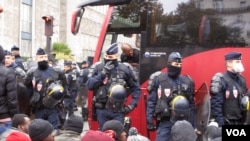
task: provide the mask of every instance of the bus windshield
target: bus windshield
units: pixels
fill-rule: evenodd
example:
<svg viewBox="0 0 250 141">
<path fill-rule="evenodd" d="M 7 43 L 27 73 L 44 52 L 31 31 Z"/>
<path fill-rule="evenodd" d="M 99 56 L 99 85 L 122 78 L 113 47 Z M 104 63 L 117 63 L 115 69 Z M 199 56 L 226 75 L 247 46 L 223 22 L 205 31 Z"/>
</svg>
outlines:
<svg viewBox="0 0 250 141">
<path fill-rule="evenodd" d="M 168 11 L 167 6 L 168 3 L 163 0 L 145 0 L 143 1 L 133 0 L 130 4 L 115 6 L 112 15 L 108 28 L 108 32 L 124 33 L 128 32 L 135 33 L 141 31 L 147 31 L 147 45 L 156 47 L 171 46 L 204 46 L 208 47 L 231 46 L 245 46 L 249 41 L 250 31 L 246 30 L 248 26 L 244 20 L 245 14 L 243 13 L 247 11 L 247 9 L 243 7 L 237 8 L 230 8 L 216 7 L 217 3 L 216 1 L 211 4 L 216 5 L 212 7 L 207 6 L 202 8 L 200 5 L 205 5 L 201 3 L 190 1 L 183 3 L 179 3 L 177 9 L 174 11 Z"/>
<path fill-rule="evenodd" d="M 246 21 L 247 13 L 247 8 L 243 6 L 236 8 L 221 7 L 221 3 L 217 1 L 211 2 L 210 4 L 200 1 L 188 1 L 178 4 L 177 8 L 173 11 L 169 11 L 167 7 L 169 3 L 162 0 L 133 0 L 128 4 L 115 6 L 110 20 L 108 26 L 107 33 L 114 33 L 122 35 L 128 35 L 136 34 L 136 40 L 134 46 L 140 49 L 141 54 L 140 61 L 140 68 L 145 69 L 144 73 L 140 73 L 140 81 L 141 83 L 145 82 L 150 74 L 165 67 L 166 65 L 165 60 L 167 60 L 168 53 L 172 51 L 178 51 L 185 57 L 205 51 L 218 48 L 229 47 L 246 47 L 250 41 L 250 34 L 249 25 Z"/>
</svg>

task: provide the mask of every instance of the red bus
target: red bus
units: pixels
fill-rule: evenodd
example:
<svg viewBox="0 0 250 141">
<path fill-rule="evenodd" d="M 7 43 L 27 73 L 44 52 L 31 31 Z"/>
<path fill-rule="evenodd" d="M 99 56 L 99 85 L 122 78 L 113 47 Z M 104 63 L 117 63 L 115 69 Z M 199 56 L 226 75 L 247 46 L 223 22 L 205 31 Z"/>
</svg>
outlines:
<svg viewBox="0 0 250 141">
<path fill-rule="evenodd" d="M 166 61 L 170 52 L 175 51 L 180 52 L 183 57 L 183 68 L 182 73 L 190 75 L 195 80 L 195 89 L 197 90 L 206 84 L 205 90 L 208 91 L 212 76 L 217 72 L 221 72 L 225 71 L 224 60 L 224 55 L 230 51 L 238 51 L 242 53 L 243 57 L 243 64 L 246 71 L 243 72 L 249 86 L 250 83 L 250 56 L 246 55 L 250 52 L 248 37 L 250 39 L 248 31 L 245 29 L 249 26 L 243 17 L 250 13 L 240 7 L 236 8 L 211 7 L 206 9 L 199 7 L 199 2 L 198 4 L 192 1 L 179 4 L 177 8 L 174 12 L 166 12 L 168 3 L 164 0 L 92 0 L 82 3 L 77 7 L 72 16 L 72 23 L 71 30 L 74 35 L 78 33 L 80 23 L 83 27 L 85 23 L 80 22 L 86 6 L 109 5 L 99 36 L 93 63 L 99 61 L 104 44 L 111 44 L 117 41 L 118 37 L 130 37 L 135 39 L 134 45 L 140 49 L 139 80 L 142 92 L 142 96 L 136 109 L 127 116 L 131 117 L 131 125 L 137 128 L 139 133 L 148 137 L 154 141 L 155 132 L 148 132 L 146 126 L 146 105 L 148 92 L 146 91 L 149 75 L 157 71 L 166 71 Z M 91 115 L 91 110 L 92 94 L 90 90 L 89 95 L 89 121 L 90 129 L 98 129 L 98 125 L 97 121 L 93 121 Z M 198 100 L 201 96 L 196 95 L 196 104 L 198 104 Z M 106 38 L 110 38 L 110 43 L 106 43 Z"/>
</svg>

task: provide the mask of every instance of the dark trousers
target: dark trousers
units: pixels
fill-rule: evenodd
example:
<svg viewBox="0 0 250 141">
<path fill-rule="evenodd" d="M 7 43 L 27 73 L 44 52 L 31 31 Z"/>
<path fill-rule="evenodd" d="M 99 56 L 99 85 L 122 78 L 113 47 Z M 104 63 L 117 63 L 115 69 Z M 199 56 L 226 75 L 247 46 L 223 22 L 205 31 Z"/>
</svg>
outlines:
<svg viewBox="0 0 250 141">
<path fill-rule="evenodd" d="M 121 122 L 122 123 L 124 123 L 124 113 L 113 112 L 106 109 L 96 109 L 97 119 L 99 124 L 99 128 L 102 129 L 103 126 L 106 121 L 113 120 L 117 120 Z"/>
<path fill-rule="evenodd" d="M 59 119 L 58 110 L 57 112 L 56 108 L 44 108 L 40 109 L 37 109 L 34 114 L 35 116 L 35 118 L 40 118 L 46 120 L 47 120 L 53 125 L 54 129 L 58 129 L 59 123 Z"/>
<path fill-rule="evenodd" d="M 170 141 L 171 131 L 172 125 L 173 127 L 173 122 L 171 122 L 168 120 L 162 120 L 162 122 L 161 120 L 157 129 L 156 141 Z"/>
<path fill-rule="evenodd" d="M 74 114 L 74 98 L 73 97 L 71 98 L 65 98 L 64 101 L 64 105 L 67 111 L 69 117 L 70 116 Z"/>
</svg>

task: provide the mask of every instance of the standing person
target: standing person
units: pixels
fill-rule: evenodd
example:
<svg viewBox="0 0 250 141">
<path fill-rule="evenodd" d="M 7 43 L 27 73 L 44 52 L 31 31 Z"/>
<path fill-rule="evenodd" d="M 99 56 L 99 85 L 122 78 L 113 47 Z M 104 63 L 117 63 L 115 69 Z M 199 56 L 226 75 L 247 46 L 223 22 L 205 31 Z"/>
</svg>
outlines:
<svg viewBox="0 0 250 141">
<path fill-rule="evenodd" d="M 56 108 L 57 105 L 63 98 L 67 93 L 66 90 L 66 79 L 62 69 L 50 67 L 48 64 L 48 56 L 46 52 L 42 49 L 40 47 L 37 51 L 36 56 L 36 60 L 38 64 L 38 67 L 34 67 L 28 70 L 26 79 L 25 80 L 25 84 L 32 92 L 30 102 L 32 110 L 33 113 L 35 118 L 39 118 L 47 120 L 52 124 L 56 132 L 54 133 L 57 133 L 59 124 L 59 117 L 58 112 Z"/>
<path fill-rule="evenodd" d="M 79 101 L 81 102 L 82 112 L 82 117 L 84 121 L 87 121 L 88 117 L 87 99 L 88 98 L 87 93 L 88 92 L 87 83 L 89 71 L 88 63 L 87 61 L 83 61 L 82 64 L 82 66 L 80 71 L 80 75 L 78 77 L 78 83 L 80 88 L 79 93 Z"/>
<path fill-rule="evenodd" d="M 5 58 L 4 63 L 6 67 L 13 69 L 18 79 L 24 79 L 26 76 L 26 72 L 19 66 L 18 65 L 15 61 L 15 56 L 9 51 L 5 50 Z"/>
<path fill-rule="evenodd" d="M 0 75 L 1 79 L 0 80 L 0 103 L 0 124 L 1 122 L 0 129 L 0 135 L 7 129 L 11 127 L 11 119 L 15 114 L 19 113 L 19 111 L 17 95 L 16 81 L 15 74 L 12 70 L 4 66 L 3 63 L 5 55 L 4 56 L 4 51 L 1 45 L 0 46 L 0 62 L 3 62 L 1 63 L 0 64 Z"/>
<path fill-rule="evenodd" d="M 12 54 L 15 56 L 15 61 L 18 66 L 24 70 L 25 70 L 24 66 L 23 65 L 23 60 L 20 55 L 19 49 L 20 48 L 14 45 L 11 49 Z"/>
<path fill-rule="evenodd" d="M 242 56 L 240 52 L 230 52 L 225 55 L 226 72 L 222 73 L 217 73 L 212 77 L 210 89 L 211 99 L 211 113 L 216 122 L 218 122 L 219 126 L 226 125 L 239 125 L 244 123 L 243 118 L 244 120 L 243 111 L 240 101 L 243 98 L 247 91 L 247 87 L 245 79 L 241 74 L 244 70 L 244 68 L 242 62 Z"/>
<path fill-rule="evenodd" d="M 95 115 L 96 114 L 100 129 L 101 129 L 103 125 L 106 121 L 114 119 L 118 120 L 123 123 L 125 115 L 132 111 L 137 105 L 139 99 L 141 95 L 141 92 L 139 84 L 132 66 L 127 63 L 118 63 L 118 46 L 116 42 L 107 49 L 104 55 L 104 62 L 98 62 L 93 65 L 92 66 L 89 71 L 89 78 L 87 82 L 87 85 L 89 89 L 94 91 L 94 98 L 93 107 L 95 108 L 92 114 Z M 126 97 L 132 92 L 132 99 L 129 105 L 125 105 Z M 129 93 L 125 93 L 128 89 Z"/>
<path fill-rule="evenodd" d="M 182 57 L 179 52 L 171 52 L 168 58 L 167 64 L 168 72 L 159 72 L 153 73 L 150 77 L 147 90 L 148 88 L 149 95 L 148 100 L 146 117 L 147 119 L 147 126 L 148 130 L 155 130 L 156 128 L 153 122 L 153 118 L 156 113 L 157 126 L 157 130 L 156 141 L 169 141 L 170 139 L 171 128 L 173 124 L 176 119 L 171 119 L 171 115 L 170 110 L 171 104 L 173 101 L 173 99 L 179 96 L 183 96 L 185 98 L 181 98 L 181 101 L 186 99 L 189 102 L 188 105 L 191 110 L 189 120 L 194 127 L 195 122 L 194 107 L 194 83 L 190 76 L 181 74 L 182 64 Z"/>
<path fill-rule="evenodd" d="M 27 102 L 29 99 L 29 94 L 25 85 L 24 84 L 24 80 L 26 76 L 26 72 L 20 67 L 16 64 L 15 60 L 15 56 L 9 51 L 5 50 L 5 60 L 4 62 L 5 66 L 13 70 L 16 76 L 17 89 L 19 108 L 20 112 L 23 113 L 30 115 L 30 110 L 29 103 Z"/>
<path fill-rule="evenodd" d="M 77 63 L 76 62 L 72 62 L 72 66 L 71 64 L 73 73 L 77 74 L 76 75 L 76 78 L 78 78 L 80 74 L 80 69 Z M 79 89 L 78 82 L 77 85 L 75 93 L 72 94 L 74 95 L 72 95 L 74 99 L 74 103 L 73 107 L 74 111 L 77 111 L 78 110 L 76 102 L 76 100 Z"/>
<path fill-rule="evenodd" d="M 74 114 L 75 97 L 75 96 L 77 92 L 77 76 L 76 71 L 73 71 L 72 66 L 72 62 L 70 61 L 65 61 L 64 64 L 64 71 L 67 81 L 67 90 L 70 96 L 71 97 L 68 97 L 64 99 L 64 103 L 65 107 L 67 110 L 68 115 L 70 116 Z"/>
</svg>

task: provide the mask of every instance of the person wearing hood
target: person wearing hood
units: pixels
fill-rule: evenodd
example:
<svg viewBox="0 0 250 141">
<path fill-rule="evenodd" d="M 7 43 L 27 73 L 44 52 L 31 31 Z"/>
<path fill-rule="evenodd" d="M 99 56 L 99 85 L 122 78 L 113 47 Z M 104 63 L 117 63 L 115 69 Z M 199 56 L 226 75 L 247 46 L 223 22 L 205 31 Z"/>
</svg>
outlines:
<svg viewBox="0 0 250 141">
<path fill-rule="evenodd" d="M 4 66 L 4 58 L 5 56 L 4 51 L 1 45 L 0 46 L 0 62 L 3 62 L 1 63 L 0 64 L 0 78 L 1 76 L 0 83 L 0 124 L 1 122 L 0 129 L 0 135 L 5 131 L 10 128 L 12 123 L 11 119 L 15 114 L 19 113 L 18 101 L 17 97 L 17 93 L 16 80 L 15 73 L 10 69 Z"/>
</svg>

